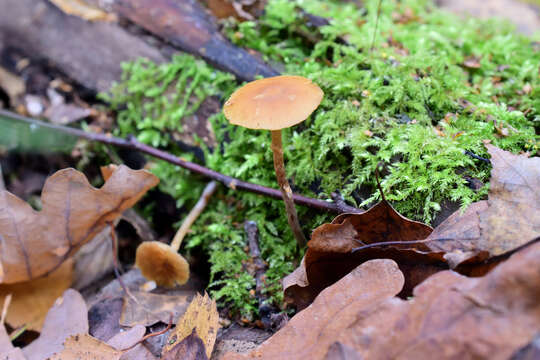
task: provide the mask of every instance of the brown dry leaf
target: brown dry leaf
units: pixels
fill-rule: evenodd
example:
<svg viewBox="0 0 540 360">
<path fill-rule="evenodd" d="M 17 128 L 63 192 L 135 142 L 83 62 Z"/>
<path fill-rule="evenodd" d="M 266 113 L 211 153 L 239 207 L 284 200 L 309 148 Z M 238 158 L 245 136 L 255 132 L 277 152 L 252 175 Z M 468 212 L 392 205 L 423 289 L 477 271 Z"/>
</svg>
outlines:
<svg viewBox="0 0 540 360">
<path fill-rule="evenodd" d="M 63 343 L 68 337 L 80 334 L 86 334 L 88 330 L 87 308 L 84 300 L 78 292 L 69 288 L 64 293 L 62 297 L 58 298 L 56 302 L 47 314 L 42 330 L 41 334 L 38 338 L 23 349 L 25 357 L 29 360 L 40 360 L 49 357 L 63 349 Z"/>
<path fill-rule="evenodd" d="M 470 57 L 465 58 L 463 62 L 463 65 L 468 68 L 475 69 L 477 69 L 481 67 L 480 61 L 481 59 L 477 57 L 473 56 L 468 56 Z"/>
<path fill-rule="evenodd" d="M 204 346 L 206 357 L 210 358 L 214 345 L 219 327 L 219 316 L 217 309 L 216 302 L 205 293 L 204 297 L 199 294 L 193 299 L 188 308 L 182 317 L 177 323 L 176 327 L 169 337 L 167 345 L 163 348 L 162 357 L 164 359 L 188 358 L 189 355 L 193 356 L 199 353 L 200 346 L 200 340 Z M 199 359 L 196 357 L 190 357 L 190 359 Z"/>
<path fill-rule="evenodd" d="M 21 349 L 13 346 L 8 334 L 3 324 L 0 323 L 0 360 L 25 360 L 24 355 Z"/>
<path fill-rule="evenodd" d="M 207 6 L 214 16 L 220 19 L 224 18 L 233 17 L 239 20 L 253 20 L 261 14 L 267 2 L 266 0 L 206 0 Z"/>
<path fill-rule="evenodd" d="M 120 332 L 111 338 L 107 343 L 115 349 L 120 350 L 127 349 L 133 346 L 135 346 L 121 355 L 120 360 L 154 360 L 156 359 L 148 349 L 142 344 L 135 345 L 142 339 L 146 331 L 146 326 L 138 325 L 126 331 Z"/>
<path fill-rule="evenodd" d="M 102 166 L 100 167 L 100 171 L 104 181 L 107 181 L 118 168 L 118 165 L 114 164 L 108 164 L 110 165 Z"/>
<path fill-rule="evenodd" d="M 308 249 L 300 267 L 282 281 L 286 297 L 294 302 L 299 310 L 310 304 L 318 293 L 344 276 L 361 263 L 374 258 L 390 258 L 398 261 L 405 272 L 408 283 L 406 287 L 410 289 L 431 274 L 440 270 L 439 265 L 443 262 L 440 256 L 421 254 L 411 250 L 398 249 L 400 247 L 385 249 L 373 248 L 353 253 L 351 251 L 363 244 L 392 241 L 408 241 L 426 238 L 432 231 L 431 227 L 422 223 L 410 220 L 397 213 L 387 201 L 384 200 L 362 214 L 343 214 L 338 216 L 329 224 L 323 224 L 313 231 L 311 239 L 308 243 Z M 427 250 L 425 245 L 415 245 L 414 249 Z M 419 262 L 424 265 L 418 267 Z"/>
<path fill-rule="evenodd" d="M 171 314 L 173 314 L 173 319 L 178 319 L 185 312 L 194 296 L 194 292 L 186 291 L 186 295 L 166 295 L 141 292 L 132 292 L 133 296 L 138 300 L 137 304 L 130 296 L 125 296 L 123 301 L 122 311 L 119 323 L 123 326 L 127 326 L 131 327 L 137 325 L 150 326 L 158 322 L 169 323 Z"/>
<path fill-rule="evenodd" d="M 12 294 L 12 301 L 7 314 L 6 321 L 11 327 L 16 328 L 20 327 L 26 324 L 29 330 L 41 331 L 46 314 L 56 301 L 72 283 L 73 269 L 73 261 L 69 259 L 57 269 L 46 277 L 36 279 L 21 283 L 0 285 L 0 303 L 2 303 L 8 294 Z"/>
<path fill-rule="evenodd" d="M 14 106 L 19 103 L 19 97 L 24 94 L 26 89 L 24 81 L 18 76 L 8 71 L 2 67 L 0 67 L 0 88 L 2 88 L 8 96 L 12 106 Z"/>
<path fill-rule="evenodd" d="M 65 13 L 71 15 L 76 16 L 88 21 L 115 21 L 117 17 L 113 14 L 110 14 L 96 7 L 89 4 L 82 0 L 49 0 L 59 8 Z"/>
<path fill-rule="evenodd" d="M 392 297 L 399 293 L 404 283 L 404 278 L 397 265 L 393 260 L 385 259 L 379 259 L 366 262 L 358 266 L 332 286 L 323 290 L 315 300 L 312 305 L 300 312 L 291 319 L 288 324 L 256 349 L 248 354 L 244 355 L 230 353 L 226 355 L 224 359 L 260 358 L 265 359 L 324 359 L 328 348 L 353 326 L 383 301 Z M 361 343 L 362 339 L 361 334 L 357 334 Z"/>
<path fill-rule="evenodd" d="M 518 252 L 485 276 L 480 278 L 468 278 L 448 270 L 437 273 L 415 288 L 413 300 L 405 301 L 395 297 L 386 299 L 382 296 L 363 302 L 357 299 L 369 299 L 370 293 L 384 290 L 392 281 L 381 277 L 382 263 L 391 260 L 374 260 L 361 265 L 356 271 L 360 272 L 369 265 L 373 268 L 361 281 L 350 281 L 353 277 L 348 275 L 333 286 L 323 291 L 310 307 L 299 313 L 282 329 L 258 348 L 245 355 L 228 353 L 225 360 L 252 358 L 263 359 L 329 359 L 332 354 L 346 354 L 349 359 L 483 359 L 507 359 L 530 343 L 540 331 L 540 303 L 537 298 L 540 291 L 540 242 L 536 242 Z M 367 283 L 373 285 L 363 291 Z"/>
<path fill-rule="evenodd" d="M 44 115 L 49 121 L 55 124 L 59 124 L 63 125 L 70 124 L 83 119 L 91 115 L 93 111 L 89 108 L 85 108 L 74 104 L 69 104 L 61 103 L 49 107 L 45 112 Z"/>
<path fill-rule="evenodd" d="M 122 354 L 122 352 L 115 349 L 111 346 L 98 340 L 87 334 L 80 334 L 71 336 L 65 340 L 63 346 L 64 346 L 63 350 L 50 357 L 51 360 L 119 360 Z"/>
<path fill-rule="evenodd" d="M 58 171 L 46 180 L 41 198 L 44 209 L 38 212 L 32 209 L 28 204 L 5 190 L 0 192 L 0 236 L 3 240 L 0 244 L 0 259 L 4 272 L 3 283 L 12 283 L 24 281 L 44 275 L 56 268 L 86 242 L 91 239 L 125 210 L 134 205 L 148 190 L 160 181 L 146 170 L 132 170 L 122 164 L 111 176 L 109 180 L 99 189 L 93 188 L 83 174 L 71 168 Z"/>
<path fill-rule="evenodd" d="M 440 252 L 447 252 L 444 256 L 452 269 L 465 261 L 472 262 L 507 253 L 524 245 L 540 236 L 540 168 L 540 157 L 529 158 L 524 155 L 515 155 L 489 144 L 486 145 L 491 156 L 492 168 L 488 200 L 476 203 L 470 206 L 463 215 L 455 213 L 439 226 L 429 237 L 432 241 L 426 243 L 430 250 Z"/>
<path fill-rule="evenodd" d="M 187 360 L 208 360 L 209 358 L 207 355 L 204 343 L 198 335 L 196 329 L 193 329 L 191 334 L 190 334 L 180 342 L 175 345 L 172 349 L 164 354 L 161 359 L 166 360 L 174 360 L 178 359 Z"/>
</svg>

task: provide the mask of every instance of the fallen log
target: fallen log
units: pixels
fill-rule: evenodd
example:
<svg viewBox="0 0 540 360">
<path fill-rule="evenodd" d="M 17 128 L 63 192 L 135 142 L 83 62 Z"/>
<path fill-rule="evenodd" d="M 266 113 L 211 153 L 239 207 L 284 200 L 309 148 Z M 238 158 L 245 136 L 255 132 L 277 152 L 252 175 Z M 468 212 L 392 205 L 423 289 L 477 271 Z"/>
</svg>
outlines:
<svg viewBox="0 0 540 360">
<path fill-rule="evenodd" d="M 57 68 L 84 87 L 96 91 L 107 91 L 113 82 L 120 80 L 122 71 L 120 64 L 126 61 L 134 60 L 139 57 L 145 57 L 159 63 L 166 61 L 166 57 L 161 54 L 159 50 L 149 45 L 143 40 L 131 34 L 115 23 L 101 22 L 89 22 L 74 16 L 66 15 L 48 1 L 42 0 L 3 0 L 2 7 L 5 11 L 0 11 L 0 45 L 6 52 L 11 48 L 17 49 L 31 59 L 44 59 L 50 62 Z"/>
<path fill-rule="evenodd" d="M 144 57 L 158 63 L 166 62 L 171 54 L 170 48 L 164 50 L 157 46 L 151 45 L 140 36 L 129 32 L 117 23 L 100 21 L 90 22 L 75 16 L 67 15 L 47 0 L 4 0 L 2 7 L 5 11 L 0 11 L 0 51 L 9 51 L 14 48 L 32 59 L 46 60 L 81 85 L 96 92 L 109 90 L 111 84 L 121 78 L 121 62 L 134 60 L 139 57 Z M 194 0 L 185 0 L 178 2 L 167 0 L 113 0 L 112 7 L 118 13 L 165 40 L 175 47 L 201 57 L 222 70 L 232 73 L 239 79 L 248 81 L 259 75 L 268 76 L 279 74 L 261 60 L 232 44 L 220 34 L 212 16 L 208 14 L 202 6 Z"/>
<path fill-rule="evenodd" d="M 216 25 L 215 18 L 211 15 L 195 0 L 184 0 L 180 1 L 166 0 L 113 0 L 112 9 L 121 16 L 126 18 L 182 50 L 201 57 L 217 68 L 235 75 L 239 80 L 250 81 L 259 75 L 266 77 L 279 75 L 279 73 L 261 60 L 250 54 L 246 51 L 235 46 L 222 36 Z"/>
</svg>

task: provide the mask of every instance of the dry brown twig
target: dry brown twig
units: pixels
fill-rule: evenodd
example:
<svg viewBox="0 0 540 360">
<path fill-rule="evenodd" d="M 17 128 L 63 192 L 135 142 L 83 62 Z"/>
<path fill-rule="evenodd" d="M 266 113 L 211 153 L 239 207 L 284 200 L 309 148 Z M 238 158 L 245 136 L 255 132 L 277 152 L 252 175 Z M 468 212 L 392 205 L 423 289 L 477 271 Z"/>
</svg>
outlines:
<svg viewBox="0 0 540 360">
<path fill-rule="evenodd" d="M 46 128 L 62 132 L 76 137 L 85 139 L 132 150 L 136 150 L 149 155 L 179 166 L 193 172 L 221 183 L 232 189 L 243 190 L 281 200 L 282 196 L 281 190 L 271 188 L 264 186 L 243 181 L 220 173 L 195 163 L 184 160 L 167 152 L 141 143 L 133 137 L 126 139 L 118 138 L 110 135 L 87 132 L 82 130 L 64 126 L 47 123 L 26 117 L 7 111 L 0 109 L 0 116 L 3 116 L 25 122 L 33 126 Z M 296 204 L 301 205 L 315 209 L 335 213 L 360 213 L 364 211 L 358 208 L 342 204 L 337 204 L 334 202 L 311 198 L 297 194 L 293 194 L 293 199 Z"/>
</svg>

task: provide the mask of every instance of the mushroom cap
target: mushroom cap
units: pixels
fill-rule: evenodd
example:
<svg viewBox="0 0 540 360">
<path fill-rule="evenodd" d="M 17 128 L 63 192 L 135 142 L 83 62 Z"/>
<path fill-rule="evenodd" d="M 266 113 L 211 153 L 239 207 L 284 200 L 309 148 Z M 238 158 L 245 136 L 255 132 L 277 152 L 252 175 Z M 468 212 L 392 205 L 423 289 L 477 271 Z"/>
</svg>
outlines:
<svg viewBox="0 0 540 360">
<path fill-rule="evenodd" d="M 166 244 L 156 241 L 148 241 L 140 244 L 137 249 L 136 254 L 136 266 L 140 269 L 143 276 L 147 279 L 155 281 L 157 285 L 171 288 L 177 284 L 182 285 L 186 283 L 189 278 L 189 264 L 179 253 Z"/>
<path fill-rule="evenodd" d="M 250 82 L 234 92 L 223 107 L 224 114 L 230 123 L 252 129 L 278 130 L 292 126 L 305 120 L 319 105 L 324 95 L 323 91 L 309 79 L 299 76 L 278 76 L 258 80 Z"/>
</svg>

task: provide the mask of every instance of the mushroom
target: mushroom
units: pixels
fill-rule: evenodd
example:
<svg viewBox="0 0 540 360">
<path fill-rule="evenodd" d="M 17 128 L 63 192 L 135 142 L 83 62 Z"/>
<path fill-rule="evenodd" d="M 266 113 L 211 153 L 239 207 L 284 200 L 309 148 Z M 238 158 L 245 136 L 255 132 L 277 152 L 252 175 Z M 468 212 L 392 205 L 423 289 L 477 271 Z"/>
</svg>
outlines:
<svg viewBox="0 0 540 360">
<path fill-rule="evenodd" d="M 139 245 L 136 252 L 136 266 L 140 269 L 143 276 L 148 279 L 155 281 L 157 285 L 167 287 L 173 287 L 177 284 L 182 285 L 188 281 L 189 277 L 189 264 L 178 252 L 183 239 L 192 225 L 204 209 L 208 203 L 210 198 L 217 188 L 217 182 L 211 181 L 206 186 L 200 198 L 183 222 L 181 226 L 175 235 L 170 245 L 157 241 L 147 241 Z"/>
<path fill-rule="evenodd" d="M 270 130 L 272 139 L 271 147 L 276 175 L 285 204 L 288 222 L 299 245 L 304 247 L 306 240 L 300 227 L 292 196 L 292 192 L 286 176 L 283 158 L 282 137 L 282 129 L 290 127 L 304 121 L 319 105 L 324 95 L 323 91 L 309 79 L 299 76 L 278 76 L 257 80 L 249 83 L 234 92 L 225 104 L 223 110 L 226 117 L 230 123 L 252 129 L 261 129 Z"/>
<path fill-rule="evenodd" d="M 189 278 L 189 264 L 178 252 L 178 247 L 173 247 L 174 244 L 169 245 L 158 241 L 146 241 L 139 245 L 136 252 L 136 266 L 140 269 L 143 276 L 148 279 L 155 281 L 157 285 L 167 287 L 173 287 L 177 284 L 182 285 L 186 283 Z"/>
</svg>

